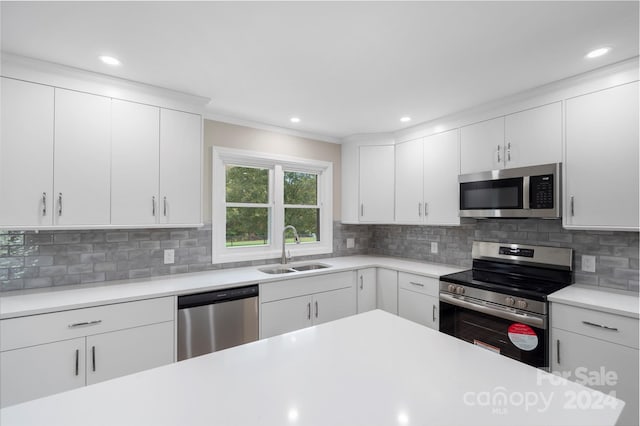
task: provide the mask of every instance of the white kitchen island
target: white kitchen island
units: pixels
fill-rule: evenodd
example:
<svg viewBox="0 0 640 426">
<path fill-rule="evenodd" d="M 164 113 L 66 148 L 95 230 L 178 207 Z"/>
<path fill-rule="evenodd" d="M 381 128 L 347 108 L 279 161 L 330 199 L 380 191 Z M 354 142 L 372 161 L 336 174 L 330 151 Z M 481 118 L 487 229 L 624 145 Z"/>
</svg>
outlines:
<svg viewBox="0 0 640 426">
<path fill-rule="evenodd" d="M 421 425 L 614 425 L 623 408 L 623 402 L 409 321 L 377 310 L 105 382 L 13 406 L 0 410 L 1 426 L 21 425 L 274 425 L 362 426 Z"/>
</svg>

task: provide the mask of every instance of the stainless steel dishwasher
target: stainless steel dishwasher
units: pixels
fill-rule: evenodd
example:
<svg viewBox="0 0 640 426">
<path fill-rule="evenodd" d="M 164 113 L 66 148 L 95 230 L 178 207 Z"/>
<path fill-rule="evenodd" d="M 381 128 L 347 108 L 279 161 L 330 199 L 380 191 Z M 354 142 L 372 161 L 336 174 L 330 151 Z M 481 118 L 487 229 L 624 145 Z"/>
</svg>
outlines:
<svg viewBox="0 0 640 426">
<path fill-rule="evenodd" d="M 258 285 L 246 286 L 182 296 L 178 296 L 178 361 L 258 340 Z"/>
</svg>

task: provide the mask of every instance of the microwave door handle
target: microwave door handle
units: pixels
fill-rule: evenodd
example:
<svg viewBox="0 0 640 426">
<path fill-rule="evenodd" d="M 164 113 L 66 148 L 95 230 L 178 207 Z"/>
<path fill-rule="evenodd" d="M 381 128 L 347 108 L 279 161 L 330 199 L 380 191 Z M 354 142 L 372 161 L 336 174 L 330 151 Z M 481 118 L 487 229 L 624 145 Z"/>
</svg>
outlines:
<svg viewBox="0 0 640 426">
<path fill-rule="evenodd" d="M 529 210 L 530 208 L 530 177 L 528 176 L 524 176 L 523 179 L 523 209 L 525 210 Z"/>
</svg>

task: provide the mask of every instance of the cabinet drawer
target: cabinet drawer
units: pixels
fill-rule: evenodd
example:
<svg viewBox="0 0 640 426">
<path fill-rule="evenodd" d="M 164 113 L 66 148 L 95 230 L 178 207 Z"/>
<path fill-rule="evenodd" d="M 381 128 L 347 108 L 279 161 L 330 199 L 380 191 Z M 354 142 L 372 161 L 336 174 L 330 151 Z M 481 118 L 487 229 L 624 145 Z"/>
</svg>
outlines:
<svg viewBox="0 0 640 426">
<path fill-rule="evenodd" d="M 0 351 L 8 350 L 91 335 L 167 321 L 174 321 L 175 304 L 173 296 L 146 300 L 108 305 L 9 319 L 0 321 Z"/>
<path fill-rule="evenodd" d="M 582 308 L 561 304 L 551 303 L 551 327 L 558 328 L 615 343 L 635 348 L 639 348 L 638 339 L 639 327 L 639 323 L 638 319 Z"/>
<path fill-rule="evenodd" d="M 292 279 L 282 281 L 260 284 L 260 297 L 261 303 L 306 295 L 338 289 L 351 287 L 355 285 L 356 275 L 356 271 L 348 271 L 323 275 Z"/>
<path fill-rule="evenodd" d="M 398 278 L 399 288 L 429 295 L 434 297 L 438 297 L 439 287 L 439 280 L 434 278 L 401 272 L 398 272 Z"/>
</svg>

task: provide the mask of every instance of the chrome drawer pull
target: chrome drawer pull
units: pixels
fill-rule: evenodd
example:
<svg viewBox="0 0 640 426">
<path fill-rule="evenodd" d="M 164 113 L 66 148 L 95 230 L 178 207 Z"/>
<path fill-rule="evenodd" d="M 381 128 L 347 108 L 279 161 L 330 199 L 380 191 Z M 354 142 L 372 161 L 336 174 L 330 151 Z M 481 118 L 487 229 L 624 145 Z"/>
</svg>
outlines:
<svg viewBox="0 0 640 426">
<path fill-rule="evenodd" d="M 68 328 L 73 328 L 85 326 L 90 326 L 99 324 L 103 321 L 101 320 L 95 320 L 93 321 L 92 321 L 76 323 L 68 325 Z"/>
<path fill-rule="evenodd" d="M 582 321 L 583 324 L 587 325 L 601 328 L 612 331 L 619 331 L 618 328 L 605 326 L 605 325 L 598 324 L 589 322 L 590 321 Z"/>
<path fill-rule="evenodd" d="M 415 282 L 410 282 L 410 284 L 421 287 L 424 287 L 424 284 Z"/>
</svg>

